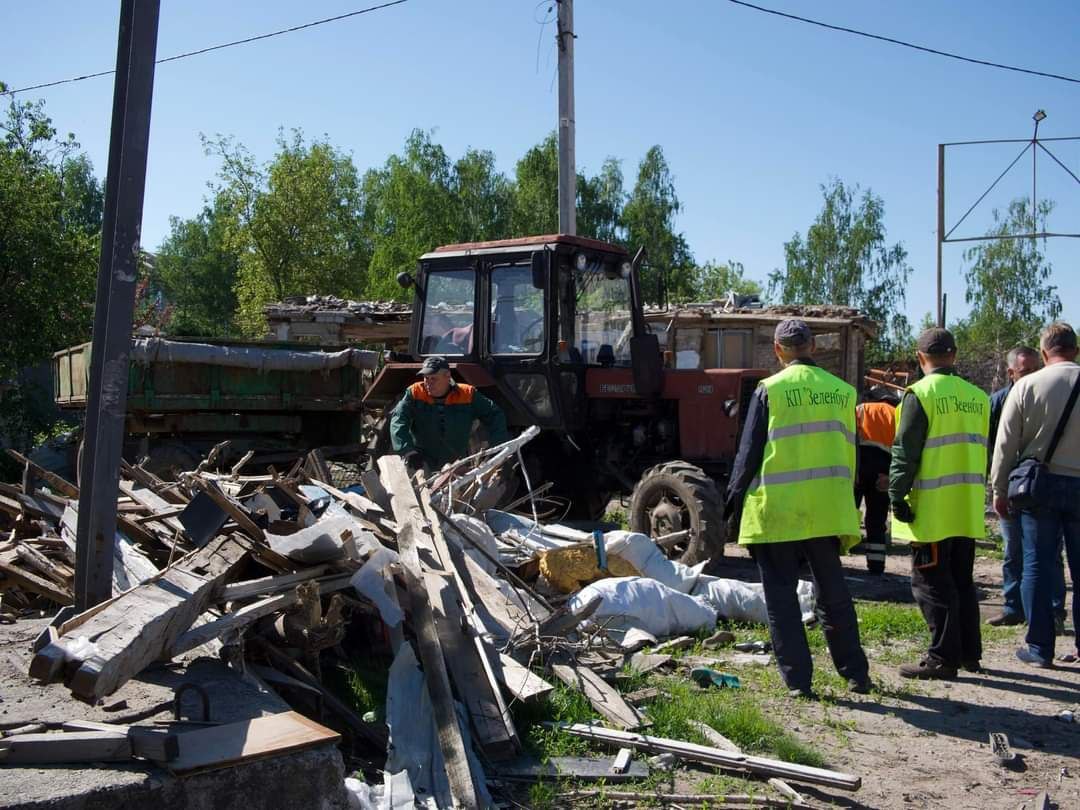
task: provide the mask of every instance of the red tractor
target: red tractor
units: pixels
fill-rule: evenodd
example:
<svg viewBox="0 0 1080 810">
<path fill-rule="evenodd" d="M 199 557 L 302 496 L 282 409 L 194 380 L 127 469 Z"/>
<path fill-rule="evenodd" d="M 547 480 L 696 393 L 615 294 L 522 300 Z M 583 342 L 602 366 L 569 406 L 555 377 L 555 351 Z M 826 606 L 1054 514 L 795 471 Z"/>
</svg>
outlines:
<svg viewBox="0 0 1080 810">
<path fill-rule="evenodd" d="M 735 455 L 740 424 L 756 384 L 768 372 L 743 369 L 669 369 L 655 336 L 646 325 L 638 273 L 641 251 L 635 261 L 619 246 L 576 236 L 550 235 L 440 247 L 420 258 L 417 276 L 402 273 L 398 281 L 415 291 L 408 355 L 398 355 L 385 365 L 365 396 L 365 405 L 387 410 L 413 381 L 424 356 L 446 355 L 457 378 L 479 388 L 503 407 L 512 430 L 536 424 L 542 433 L 527 446 L 526 463 L 531 481 L 548 481 L 573 504 L 577 517 L 600 518 L 613 494 L 631 493 L 630 528 L 653 535 L 682 537 L 673 550 L 687 564 L 721 556 L 726 534 L 721 493 Z"/>
</svg>

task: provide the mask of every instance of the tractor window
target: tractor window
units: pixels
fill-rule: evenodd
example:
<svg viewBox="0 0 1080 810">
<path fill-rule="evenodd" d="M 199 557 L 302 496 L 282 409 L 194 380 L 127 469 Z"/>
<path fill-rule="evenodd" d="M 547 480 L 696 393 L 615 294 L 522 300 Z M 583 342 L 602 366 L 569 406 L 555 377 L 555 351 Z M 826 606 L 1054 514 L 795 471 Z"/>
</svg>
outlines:
<svg viewBox="0 0 1080 810">
<path fill-rule="evenodd" d="M 464 355 L 473 351 L 473 334 L 475 291 L 475 273 L 472 269 L 431 270 L 426 274 L 420 345 L 420 355 Z"/>
<path fill-rule="evenodd" d="M 533 286 L 531 264 L 496 265 L 491 271 L 491 325 L 490 334 L 492 354 L 520 354 L 537 355 L 543 352 L 545 338 L 544 309 L 544 291 Z"/>
<path fill-rule="evenodd" d="M 611 277 L 601 269 L 575 271 L 575 348 L 585 363 L 626 367 L 630 365 L 630 339 L 633 334 L 629 281 L 619 276 Z"/>
</svg>

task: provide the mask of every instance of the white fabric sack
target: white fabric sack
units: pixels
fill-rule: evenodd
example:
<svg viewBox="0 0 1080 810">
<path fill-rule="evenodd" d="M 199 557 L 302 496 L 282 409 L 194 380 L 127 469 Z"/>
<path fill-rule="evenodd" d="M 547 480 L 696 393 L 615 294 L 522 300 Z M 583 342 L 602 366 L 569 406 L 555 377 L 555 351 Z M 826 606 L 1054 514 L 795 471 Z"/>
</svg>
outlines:
<svg viewBox="0 0 1080 810">
<path fill-rule="evenodd" d="M 645 534 L 618 530 L 605 533 L 605 546 L 608 555 L 618 556 L 635 567 L 644 576 L 658 581 L 682 593 L 691 593 L 707 561 L 692 567 L 669 559 L 653 540 Z"/>
<path fill-rule="evenodd" d="M 750 583 L 736 580 L 702 575 L 692 593 L 703 598 L 716 609 L 720 617 L 728 620 L 752 623 L 767 624 L 768 619 L 763 587 L 760 583 Z M 814 616 L 815 599 L 813 583 L 805 580 L 800 580 L 797 587 L 797 593 L 803 621 L 807 621 Z"/>
<path fill-rule="evenodd" d="M 365 554 L 371 545 L 363 538 L 366 533 L 359 523 L 341 507 L 333 503 L 314 524 L 289 535 L 279 535 L 267 532 L 266 539 L 273 550 L 295 561 L 311 565 L 339 559 L 345 556 L 341 535 L 343 531 L 349 530 L 357 542 L 358 550 Z"/>
<path fill-rule="evenodd" d="M 589 623 L 616 631 L 643 630 L 658 638 L 695 632 L 700 629 L 716 626 L 717 612 L 704 599 L 681 593 L 655 580 L 643 577 L 606 578 L 588 585 L 571 598 L 567 604 L 570 611 L 578 611 L 598 596 L 602 599 L 601 605 L 589 618 Z"/>
<path fill-rule="evenodd" d="M 380 546 L 350 579 L 350 584 L 359 595 L 366 598 L 376 606 L 384 623 L 391 628 L 398 625 L 405 616 L 397 602 L 387 591 L 387 582 L 392 583 L 386 569 L 391 565 L 400 561 L 398 554 L 390 549 Z"/>
</svg>

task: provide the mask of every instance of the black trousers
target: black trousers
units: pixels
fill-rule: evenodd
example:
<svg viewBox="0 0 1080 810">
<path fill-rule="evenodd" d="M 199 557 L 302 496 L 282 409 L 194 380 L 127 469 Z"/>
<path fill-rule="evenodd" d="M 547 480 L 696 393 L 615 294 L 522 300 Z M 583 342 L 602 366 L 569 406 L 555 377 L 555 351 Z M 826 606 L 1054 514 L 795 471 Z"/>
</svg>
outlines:
<svg viewBox="0 0 1080 810">
<path fill-rule="evenodd" d="M 865 500 L 866 506 L 865 520 L 866 538 L 863 547 L 870 568 L 883 567 L 890 539 L 887 529 L 887 520 L 890 506 L 888 493 L 877 490 L 877 479 L 879 474 L 889 475 L 890 455 L 877 447 L 859 447 L 859 468 L 855 491 L 856 506 Z"/>
<path fill-rule="evenodd" d="M 823 618 L 823 629 L 832 660 L 841 676 L 860 681 L 868 678 L 868 663 L 860 643 L 858 625 L 853 603 L 844 578 L 839 556 L 839 539 L 834 536 L 796 541 L 755 544 L 748 546 L 760 572 L 765 595 L 771 639 L 782 677 L 789 689 L 809 689 L 812 678 L 812 659 L 801 618 L 797 594 L 800 564 L 804 559 L 808 564 L 816 586 L 818 612 Z"/>
<path fill-rule="evenodd" d="M 912 572 L 911 581 L 913 595 L 929 627 L 932 639 L 926 658 L 951 667 L 958 667 L 961 663 L 978 661 L 982 656 L 979 605 L 973 575 L 975 546 L 973 538 L 951 537 L 936 543 L 912 544 Z"/>
</svg>

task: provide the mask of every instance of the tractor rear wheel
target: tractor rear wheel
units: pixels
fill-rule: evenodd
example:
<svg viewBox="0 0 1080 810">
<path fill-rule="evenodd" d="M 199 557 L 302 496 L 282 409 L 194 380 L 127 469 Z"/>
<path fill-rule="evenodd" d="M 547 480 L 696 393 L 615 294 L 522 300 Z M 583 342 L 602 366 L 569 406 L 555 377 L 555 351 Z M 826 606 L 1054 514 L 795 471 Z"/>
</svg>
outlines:
<svg viewBox="0 0 1080 810">
<path fill-rule="evenodd" d="M 722 557 L 725 535 L 722 500 L 716 484 L 701 468 L 684 461 L 674 461 L 661 464 L 647 470 L 635 488 L 630 503 L 629 525 L 632 531 L 642 532 L 656 538 L 687 530 L 689 534 L 665 550 L 669 557 L 688 565 Z"/>
</svg>

